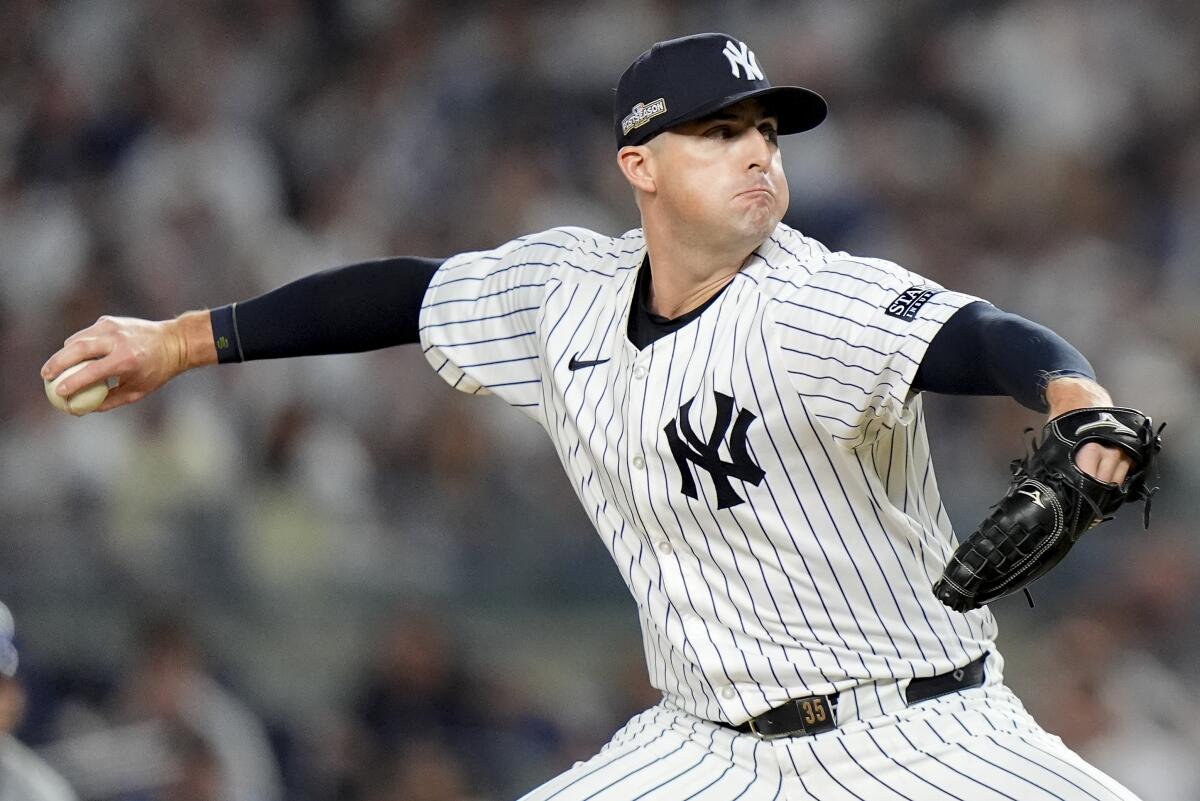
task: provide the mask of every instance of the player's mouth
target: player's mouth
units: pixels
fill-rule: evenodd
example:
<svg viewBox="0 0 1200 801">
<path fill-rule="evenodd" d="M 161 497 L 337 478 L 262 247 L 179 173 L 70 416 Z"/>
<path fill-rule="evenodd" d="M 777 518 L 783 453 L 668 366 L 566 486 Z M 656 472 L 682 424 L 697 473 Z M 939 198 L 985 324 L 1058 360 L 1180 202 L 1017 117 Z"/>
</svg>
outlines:
<svg viewBox="0 0 1200 801">
<path fill-rule="evenodd" d="M 770 199 L 774 197 L 774 193 L 769 189 L 765 187 L 753 187 L 739 193 L 734 197 L 752 199 L 750 200 Z"/>
<path fill-rule="evenodd" d="M 766 183 L 758 183 L 740 192 L 736 196 L 740 197 L 743 196 L 753 197 L 761 195 L 774 197 L 774 192 Z"/>
</svg>

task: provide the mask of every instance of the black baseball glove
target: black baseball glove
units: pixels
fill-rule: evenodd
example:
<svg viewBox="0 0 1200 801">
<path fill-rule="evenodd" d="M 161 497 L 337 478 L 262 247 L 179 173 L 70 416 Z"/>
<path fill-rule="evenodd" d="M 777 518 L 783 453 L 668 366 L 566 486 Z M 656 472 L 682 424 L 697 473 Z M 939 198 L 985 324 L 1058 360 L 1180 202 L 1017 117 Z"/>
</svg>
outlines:
<svg viewBox="0 0 1200 801">
<path fill-rule="evenodd" d="M 1041 440 L 1026 458 L 1012 462 L 1013 480 L 1004 498 L 993 509 L 977 530 L 958 547 L 933 588 L 936 597 L 953 610 L 965 612 L 1022 589 L 1054 567 L 1084 533 L 1105 520 L 1126 501 L 1144 501 L 1144 525 L 1149 528 L 1150 499 L 1158 487 L 1146 488 L 1146 478 L 1161 447 L 1162 425 L 1155 431 L 1150 418 L 1130 408 L 1085 408 L 1065 413 L 1049 421 L 1043 429 Z M 1074 455 L 1089 441 L 1124 450 L 1135 462 L 1122 484 L 1100 482 L 1078 469 Z"/>
</svg>

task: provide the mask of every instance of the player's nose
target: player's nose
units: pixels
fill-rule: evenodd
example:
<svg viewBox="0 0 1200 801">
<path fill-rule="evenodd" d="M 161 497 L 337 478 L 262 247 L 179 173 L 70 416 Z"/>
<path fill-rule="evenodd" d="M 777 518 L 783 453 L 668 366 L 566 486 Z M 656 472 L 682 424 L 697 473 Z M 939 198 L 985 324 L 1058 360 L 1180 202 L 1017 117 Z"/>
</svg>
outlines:
<svg viewBox="0 0 1200 801">
<path fill-rule="evenodd" d="M 760 169 L 766 172 L 773 157 L 773 148 L 771 143 L 763 132 L 751 127 L 742 135 L 744 156 L 747 169 Z"/>
</svg>

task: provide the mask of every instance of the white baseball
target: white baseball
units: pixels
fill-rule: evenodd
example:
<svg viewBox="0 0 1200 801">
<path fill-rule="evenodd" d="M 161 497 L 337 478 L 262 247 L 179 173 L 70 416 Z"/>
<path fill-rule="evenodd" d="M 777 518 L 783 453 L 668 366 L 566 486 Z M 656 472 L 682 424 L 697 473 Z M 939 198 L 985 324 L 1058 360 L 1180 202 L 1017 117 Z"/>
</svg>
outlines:
<svg viewBox="0 0 1200 801">
<path fill-rule="evenodd" d="M 91 363 L 92 360 L 86 360 L 66 369 L 52 381 L 44 381 L 46 395 L 53 406 L 62 411 L 78 416 L 86 414 L 93 411 L 103 403 L 109 391 L 106 381 L 103 380 L 77 391 L 69 397 L 65 398 L 56 393 L 59 383 L 66 378 Z"/>
</svg>

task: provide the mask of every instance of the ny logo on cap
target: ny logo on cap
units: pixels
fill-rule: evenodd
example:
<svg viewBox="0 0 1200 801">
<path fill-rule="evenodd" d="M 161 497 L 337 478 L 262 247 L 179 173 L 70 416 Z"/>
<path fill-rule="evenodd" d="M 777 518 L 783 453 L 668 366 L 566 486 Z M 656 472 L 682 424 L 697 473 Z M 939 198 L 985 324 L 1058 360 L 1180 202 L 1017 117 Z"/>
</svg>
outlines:
<svg viewBox="0 0 1200 801">
<path fill-rule="evenodd" d="M 734 77 L 742 77 L 744 71 L 746 80 L 764 80 L 765 76 L 759 67 L 755 55 L 745 43 L 740 42 L 736 45 L 732 40 L 726 42 L 723 54 L 729 62 Z"/>
</svg>

